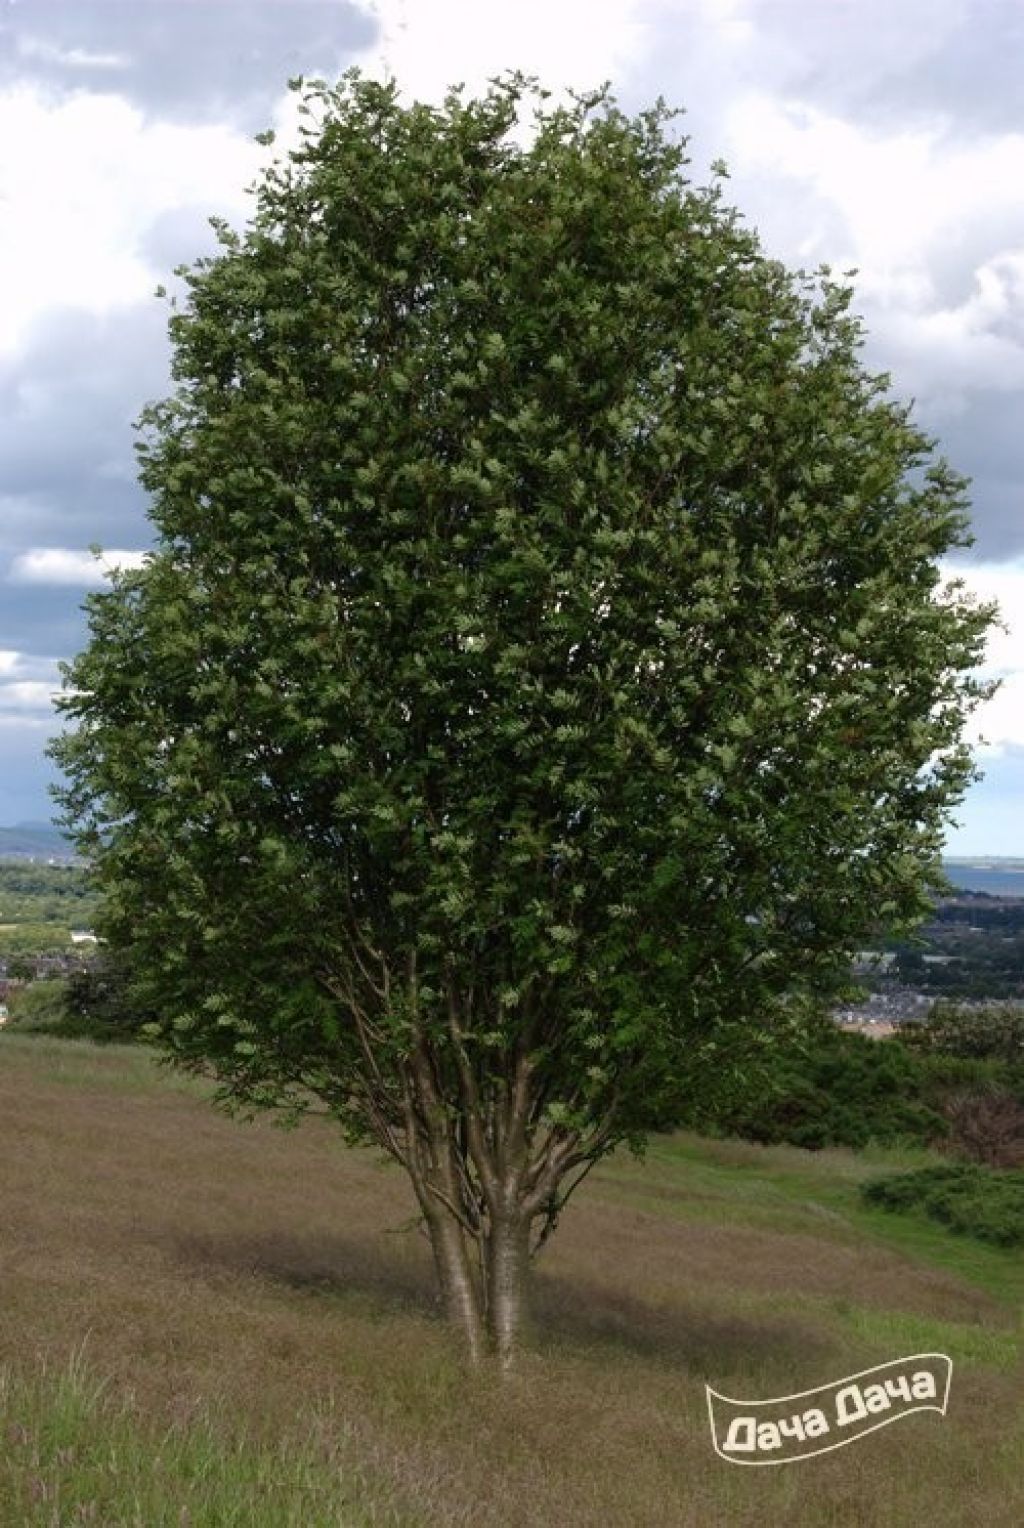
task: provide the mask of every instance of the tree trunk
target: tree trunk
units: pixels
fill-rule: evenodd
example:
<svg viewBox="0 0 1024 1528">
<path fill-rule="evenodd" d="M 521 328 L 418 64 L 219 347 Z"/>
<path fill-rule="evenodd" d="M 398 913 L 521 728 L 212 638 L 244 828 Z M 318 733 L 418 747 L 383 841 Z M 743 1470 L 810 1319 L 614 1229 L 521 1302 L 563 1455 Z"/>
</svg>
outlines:
<svg viewBox="0 0 1024 1528">
<path fill-rule="evenodd" d="M 513 1367 L 517 1348 L 525 1330 L 528 1309 L 527 1298 L 530 1223 L 528 1218 L 511 1214 L 496 1218 L 491 1228 L 487 1249 L 488 1298 L 487 1303 L 488 1333 L 501 1370 L 507 1372 Z"/>
<path fill-rule="evenodd" d="M 445 1313 L 450 1324 L 460 1335 L 465 1355 L 473 1367 L 479 1366 L 485 1358 L 486 1340 L 478 1289 L 467 1250 L 465 1233 L 456 1220 L 444 1208 L 431 1208 L 427 1213 L 427 1221 Z"/>
</svg>

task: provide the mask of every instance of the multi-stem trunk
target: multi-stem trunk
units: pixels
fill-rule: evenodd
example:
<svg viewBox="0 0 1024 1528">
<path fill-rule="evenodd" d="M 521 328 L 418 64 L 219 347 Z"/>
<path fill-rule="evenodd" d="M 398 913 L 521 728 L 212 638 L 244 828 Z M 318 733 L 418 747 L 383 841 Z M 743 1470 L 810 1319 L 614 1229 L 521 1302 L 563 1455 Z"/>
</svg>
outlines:
<svg viewBox="0 0 1024 1528">
<path fill-rule="evenodd" d="M 526 1328 L 530 1264 L 529 1223 L 515 1206 L 482 1229 L 480 1240 L 482 1275 L 473 1268 L 464 1231 L 455 1218 L 443 1210 L 431 1207 L 425 1212 L 445 1316 L 459 1337 L 465 1357 L 472 1366 L 479 1366 L 491 1355 L 504 1373 L 511 1369 Z"/>
<path fill-rule="evenodd" d="M 367 1065 L 363 1091 L 367 1121 L 378 1142 L 409 1172 L 431 1241 L 445 1315 L 460 1336 L 467 1361 L 478 1366 L 490 1352 L 504 1373 L 512 1367 L 526 1327 L 532 1234 L 539 1227 L 534 1253 L 554 1228 L 566 1200 L 609 1146 L 614 1120 L 614 1094 L 602 1116 L 588 1127 L 554 1121 L 545 1111 L 546 1093 L 537 1053 L 543 1038 L 538 1024 L 524 1026 L 503 1069 L 470 1048 L 464 1015 L 472 1010 L 449 969 L 446 975 L 448 1033 L 437 1035 L 418 1022 L 419 988 L 415 951 L 407 958 L 405 1011 L 413 1017 L 414 1044 L 390 1079 L 379 1068 L 371 1023 L 353 1006 Z M 558 1101 L 563 1114 L 575 1102 L 572 1092 Z"/>
</svg>

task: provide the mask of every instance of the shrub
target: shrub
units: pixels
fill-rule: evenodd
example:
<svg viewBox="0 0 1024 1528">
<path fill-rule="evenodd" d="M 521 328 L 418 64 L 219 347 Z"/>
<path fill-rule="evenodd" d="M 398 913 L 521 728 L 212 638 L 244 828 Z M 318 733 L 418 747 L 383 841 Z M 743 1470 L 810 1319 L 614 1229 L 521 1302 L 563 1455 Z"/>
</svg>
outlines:
<svg viewBox="0 0 1024 1528">
<path fill-rule="evenodd" d="M 22 1034 L 44 1034 L 50 1037 L 91 1040 L 97 1043 L 130 1043 L 138 1039 L 140 1026 L 149 1014 L 136 1016 L 126 999 L 125 986 L 119 975 L 112 980 L 105 963 L 97 962 L 94 966 L 74 973 L 69 977 L 30 981 L 10 995 L 10 1028 Z"/>
<path fill-rule="evenodd" d="M 939 1147 L 977 1163 L 1010 1168 L 1024 1164 L 1024 1067 L 991 1057 L 952 1055 L 897 1038 L 873 1039 L 818 1020 L 797 1037 L 786 1038 L 750 1061 L 757 1083 L 726 1096 L 712 1084 L 696 1097 L 686 1122 L 694 1129 L 770 1144 L 786 1143 L 810 1149 L 841 1145 L 858 1149 L 872 1142 L 890 1145 L 904 1140 Z"/>
<path fill-rule="evenodd" d="M 997 1168 L 1024 1168 L 1024 1102 L 1009 1089 L 991 1086 L 951 1093 L 943 1100 L 942 1111 L 950 1126 L 949 1147 L 972 1161 Z"/>
<path fill-rule="evenodd" d="M 68 1016 L 69 1031 L 100 1042 L 130 1043 L 139 1039 L 141 1026 L 157 1017 L 136 998 L 131 985 L 131 959 L 130 952 L 105 950 L 88 964 L 72 974 L 68 980 L 66 1004 Z"/>
<path fill-rule="evenodd" d="M 901 1213 L 919 1211 L 956 1232 L 1004 1247 L 1024 1246 L 1024 1172 L 996 1171 L 972 1164 L 951 1164 L 870 1180 L 861 1187 L 862 1196 L 867 1203 Z"/>
</svg>

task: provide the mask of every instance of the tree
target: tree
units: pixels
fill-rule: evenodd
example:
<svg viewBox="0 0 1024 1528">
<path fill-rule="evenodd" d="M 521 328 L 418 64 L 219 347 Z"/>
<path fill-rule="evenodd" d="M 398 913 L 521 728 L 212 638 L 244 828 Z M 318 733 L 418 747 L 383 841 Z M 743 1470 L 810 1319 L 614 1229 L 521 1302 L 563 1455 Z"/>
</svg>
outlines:
<svg viewBox="0 0 1024 1528">
<path fill-rule="evenodd" d="M 352 1140 L 374 1142 L 407 1170 L 433 1247 L 444 1304 L 475 1360 L 492 1348 L 509 1364 L 523 1326 L 527 1268 L 577 1184 L 606 1153 L 678 1118 L 697 1089 L 743 1087 L 747 1054 L 846 979 L 850 956 L 879 926 L 908 927 L 928 908 L 946 816 L 973 774 L 962 726 L 984 688 L 971 677 L 992 613 L 941 582 L 935 559 L 967 541 L 965 486 L 858 357 L 862 328 L 829 272 L 789 274 L 722 203 L 720 178 L 697 189 L 663 103 L 630 120 L 604 91 L 559 107 L 521 75 L 497 80 L 484 98 L 402 108 L 395 89 L 349 73 L 336 87 L 294 80 L 307 121 L 301 145 L 266 170 L 242 233 L 215 219 L 220 252 L 179 270 L 188 290 L 170 320 L 175 391 L 143 413 L 139 455 L 157 543 L 148 563 L 89 599 L 91 642 L 66 672 L 63 805 L 106 905 L 99 932 L 130 949 L 166 1051 L 181 1067 L 215 1074 L 225 1108 L 328 1112 Z M 532 96 L 535 132 L 526 147 L 509 131 Z"/>
</svg>

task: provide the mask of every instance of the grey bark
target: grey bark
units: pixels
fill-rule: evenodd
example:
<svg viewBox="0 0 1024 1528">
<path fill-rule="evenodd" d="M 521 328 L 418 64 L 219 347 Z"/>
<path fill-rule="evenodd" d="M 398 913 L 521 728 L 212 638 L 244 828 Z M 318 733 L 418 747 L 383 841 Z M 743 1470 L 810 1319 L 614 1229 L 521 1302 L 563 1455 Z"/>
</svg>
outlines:
<svg viewBox="0 0 1024 1528">
<path fill-rule="evenodd" d="M 478 1286 L 475 1279 L 463 1229 L 454 1218 L 442 1208 L 429 1207 L 425 1210 L 441 1295 L 447 1319 L 460 1336 L 466 1359 L 475 1368 L 484 1362 L 487 1345 Z"/>
<path fill-rule="evenodd" d="M 507 1373 L 514 1365 L 515 1357 L 527 1325 L 530 1252 L 529 1245 L 530 1219 L 514 1209 L 495 1218 L 487 1240 L 486 1254 L 488 1307 L 487 1312 L 488 1335 L 501 1370 Z"/>
</svg>

